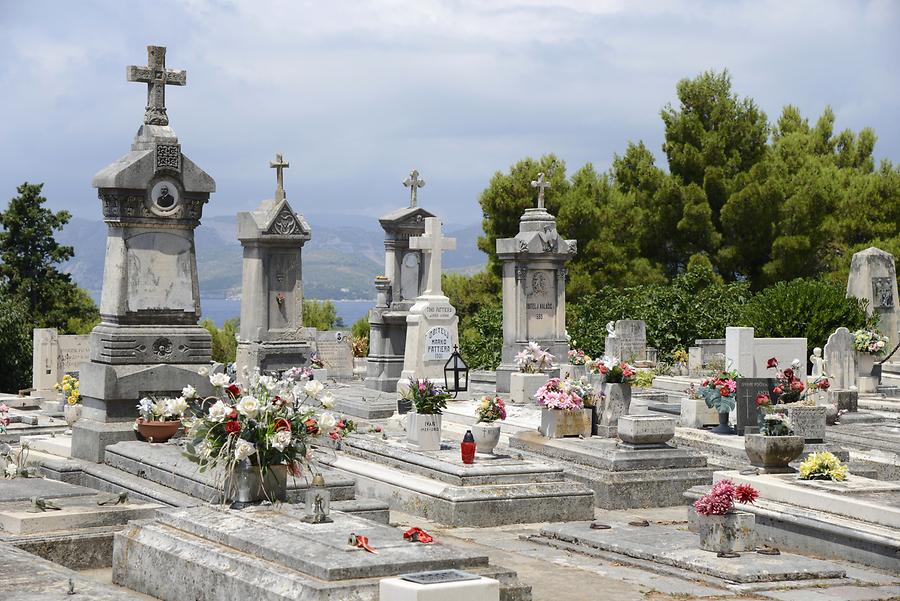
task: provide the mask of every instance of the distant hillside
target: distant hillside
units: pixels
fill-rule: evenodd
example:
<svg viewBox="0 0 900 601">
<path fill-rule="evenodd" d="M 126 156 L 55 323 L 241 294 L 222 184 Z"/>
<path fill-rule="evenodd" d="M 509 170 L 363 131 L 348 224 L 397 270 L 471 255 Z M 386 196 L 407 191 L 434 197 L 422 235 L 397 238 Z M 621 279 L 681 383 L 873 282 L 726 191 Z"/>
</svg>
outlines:
<svg viewBox="0 0 900 601">
<path fill-rule="evenodd" d="M 374 297 L 373 278 L 384 271 L 383 232 L 375 219 L 369 222 L 360 218 L 335 215 L 321 215 L 308 218 L 313 231 L 312 239 L 303 248 L 303 279 L 306 297 L 325 299 L 358 299 Z M 242 250 L 236 236 L 235 216 L 206 217 L 196 232 L 196 243 L 201 295 L 207 297 L 226 297 L 240 294 Z M 101 221 L 73 218 L 57 236 L 59 242 L 75 247 L 75 257 L 63 267 L 80 285 L 88 290 L 99 291 L 102 285 L 106 235 L 106 225 Z M 476 241 L 481 232 L 480 225 L 459 228 L 448 227 L 447 235 L 457 238 L 457 250 L 445 253 L 444 269 L 469 273 L 477 271 L 485 265 L 485 256 L 477 248 Z"/>
</svg>

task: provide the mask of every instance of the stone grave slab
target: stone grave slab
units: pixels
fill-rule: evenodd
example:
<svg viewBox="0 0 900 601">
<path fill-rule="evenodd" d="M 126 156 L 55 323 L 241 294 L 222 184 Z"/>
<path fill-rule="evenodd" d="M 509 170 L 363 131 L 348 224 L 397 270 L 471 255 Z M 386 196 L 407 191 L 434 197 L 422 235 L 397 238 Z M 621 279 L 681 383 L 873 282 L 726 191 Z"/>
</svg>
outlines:
<svg viewBox="0 0 900 601">
<path fill-rule="evenodd" d="M 567 543 L 586 549 L 598 549 L 638 560 L 649 561 L 738 583 L 784 582 L 788 581 L 838 579 L 846 577 L 845 569 L 832 562 L 785 553 L 777 556 L 768 556 L 750 552 L 741 554 L 738 558 L 718 558 L 715 553 L 699 549 L 699 539 L 696 534 L 655 524 L 645 527 L 638 527 L 625 524 L 614 524 L 608 530 L 592 530 L 588 522 L 564 524 L 553 524 L 541 529 L 539 537 L 547 544 L 552 544 L 556 541 Z"/>
<path fill-rule="evenodd" d="M 658 448 L 626 448 L 614 439 L 594 437 L 583 439 L 548 439 L 533 431 L 525 431 L 510 437 L 509 448 L 528 453 L 532 457 L 560 466 L 569 478 L 587 485 L 594 491 L 595 506 L 607 509 L 617 509 L 666 506 L 680 503 L 681 495 L 690 487 L 711 482 L 712 469 L 707 467 L 706 459 L 702 454 L 690 449 L 683 449 L 662 445 Z"/>
<path fill-rule="evenodd" d="M 392 508 L 431 519 L 448 525 L 493 526 L 506 524 L 587 519 L 593 515 L 592 491 L 582 484 L 566 480 L 562 468 L 501 454 L 490 456 L 479 456 L 473 465 L 462 464 L 459 446 L 445 444 L 440 451 L 424 452 L 411 450 L 401 441 L 394 439 L 384 440 L 357 434 L 344 440 L 342 452 L 319 459 L 324 463 L 356 478 L 358 491 L 389 502 Z"/>
<path fill-rule="evenodd" d="M 31 512 L 32 503 L 28 501 L 0 504 L 0 530 L 13 535 L 31 535 L 117 525 L 123 525 L 130 520 L 150 517 L 160 505 L 144 503 L 129 503 L 117 505 L 99 506 L 97 502 L 110 495 L 90 491 L 90 495 L 57 499 L 52 499 L 55 505 L 61 507 L 59 511 Z"/>
<path fill-rule="evenodd" d="M 353 386 L 330 385 L 328 389 L 335 397 L 334 411 L 350 416 L 365 419 L 382 419 L 389 418 L 397 412 L 397 403 L 399 396 L 396 391 L 383 391 Z"/>
<path fill-rule="evenodd" d="M 27 444 L 32 451 L 36 451 L 67 458 L 71 456 L 71 445 L 72 439 L 71 435 L 61 434 L 42 434 L 38 435 L 21 436 L 20 441 L 21 444 Z"/>
<path fill-rule="evenodd" d="M 826 441 L 843 446 L 850 450 L 855 461 L 863 464 L 876 471 L 878 479 L 891 480 L 900 480 L 900 424 L 896 420 L 886 421 L 879 423 L 845 423 L 846 415 L 841 418 L 841 423 L 835 426 L 826 428 Z"/>
<path fill-rule="evenodd" d="M 0 434 L 0 442 L 13 443 L 18 443 L 24 436 L 39 435 L 62 434 L 68 427 L 65 421 L 48 415 L 42 412 L 15 409 L 11 408 L 9 412 L 10 423 L 5 434 Z"/>
<path fill-rule="evenodd" d="M 128 530 L 117 536 L 114 550 L 113 577 L 115 583 L 166 601 L 180 601 L 186 598 L 257 598 L 313 601 L 345 598 L 376 599 L 379 579 L 412 572 L 440 569 L 461 569 L 499 580 L 503 589 L 517 599 L 531 599 L 528 588 L 519 583 L 514 572 L 491 566 L 486 555 L 458 549 L 439 541 L 429 545 L 412 544 L 403 539 L 402 530 L 339 512 L 332 513 L 333 523 L 309 524 L 300 521 L 301 513 L 290 505 L 277 508 L 255 508 L 239 511 L 207 506 L 166 510 L 155 519 L 132 523 Z M 348 544 L 349 533 L 366 536 L 378 554 L 372 554 Z"/>
</svg>

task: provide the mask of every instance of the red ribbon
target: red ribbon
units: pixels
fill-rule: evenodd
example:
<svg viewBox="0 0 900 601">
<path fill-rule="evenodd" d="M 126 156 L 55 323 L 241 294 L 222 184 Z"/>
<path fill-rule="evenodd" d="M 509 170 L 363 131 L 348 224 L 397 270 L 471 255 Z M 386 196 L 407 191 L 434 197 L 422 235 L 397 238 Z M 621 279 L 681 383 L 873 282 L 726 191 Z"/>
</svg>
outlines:
<svg viewBox="0 0 900 601">
<path fill-rule="evenodd" d="M 418 542 L 424 544 L 428 544 L 433 542 L 433 537 L 421 528 L 417 527 L 413 527 L 404 533 L 403 537 L 411 542 Z"/>
</svg>

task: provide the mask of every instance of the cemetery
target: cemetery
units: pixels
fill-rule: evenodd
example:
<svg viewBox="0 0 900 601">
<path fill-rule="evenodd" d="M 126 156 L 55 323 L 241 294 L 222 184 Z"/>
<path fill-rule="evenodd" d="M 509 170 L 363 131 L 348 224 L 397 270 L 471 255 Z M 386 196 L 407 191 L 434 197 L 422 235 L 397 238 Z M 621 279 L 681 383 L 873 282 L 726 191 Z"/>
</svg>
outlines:
<svg viewBox="0 0 900 601">
<path fill-rule="evenodd" d="M 320 228 L 300 188 L 302 164 L 278 152 L 256 160 L 261 171 L 275 175 L 275 186 L 242 200 L 233 236 L 240 249 L 240 318 L 226 359 L 214 332 L 203 326 L 198 256 L 209 252 L 199 228 L 223 190 L 202 167 L 209 142 L 177 136 L 166 105 L 167 86 L 187 86 L 187 72 L 167 65 L 167 47 L 149 45 L 146 65 L 126 67 L 127 81 L 147 86 L 145 113 L 130 146 L 111 138 L 108 161 L 92 178 L 107 239 L 96 326 L 78 335 L 53 327 L 31 327 L 31 382 L 0 393 L 0 599 L 256 599 L 322 601 L 633 599 L 875 600 L 900 598 L 900 324 L 895 255 L 874 246 L 841 257 L 848 275 L 832 314 L 800 315 L 803 325 L 776 330 L 745 318 L 770 292 L 691 260 L 666 282 L 582 289 L 593 276 L 578 255 L 596 251 L 556 196 L 569 184 L 555 159 L 530 162 L 517 181 L 516 209 L 503 230 L 484 228 L 496 306 L 486 306 L 475 277 L 456 285 L 444 261 L 460 248 L 428 194 L 441 183 L 412 170 L 377 223 L 383 234 L 384 270 L 371 281 L 371 305 L 363 321 L 365 340 L 348 327 L 320 328 L 308 324 L 307 269 Z M 720 321 L 707 317 L 738 297 L 745 314 L 723 309 Z"/>
</svg>

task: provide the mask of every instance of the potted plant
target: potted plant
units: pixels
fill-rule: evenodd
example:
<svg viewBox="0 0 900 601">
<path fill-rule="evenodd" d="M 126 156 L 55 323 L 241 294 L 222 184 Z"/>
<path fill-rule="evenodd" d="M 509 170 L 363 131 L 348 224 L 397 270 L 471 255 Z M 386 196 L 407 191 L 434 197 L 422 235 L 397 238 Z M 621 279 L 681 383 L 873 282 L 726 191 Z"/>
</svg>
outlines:
<svg viewBox="0 0 900 601">
<path fill-rule="evenodd" d="M 594 361 L 595 368 L 602 378 L 603 407 L 597 428 L 597 434 L 604 437 L 615 438 L 617 435 L 618 417 L 628 414 L 631 401 L 631 386 L 637 372 L 633 366 L 614 357 L 605 357 Z"/>
<path fill-rule="evenodd" d="M 889 339 L 882 335 L 880 331 L 874 328 L 857 330 L 854 334 L 854 349 L 856 353 L 859 392 L 875 392 L 877 388 L 877 379 L 873 378 L 874 359 L 884 353 Z"/>
<path fill-rule="evenodd" d="M 782 473 L 794 471 L 788 465 L 803 452 L 804 444 L 803 437 L 794 435 L 789 417 L 782 412 L 774 411 L 768 394 L 760 393 L 757 397 L 756 402 L 758 410 L 760 429 L 759 434 L 746 434 L 744 438 L 745 450 L 752 465 L 760 469 L 764 473 Z"/>
<path fill-rule="evenodd" d="M 719 422 L 717 426 L 710 431 L 721 434 L 734 434 L 734 430 L 729 426 L 729 415 L 736 405 L 735 395 L 736 391 L 736 380 L 740 377 L 736 371 L 727 371 L 723 370 L 714 378 L 704 379 L 701 384 L 698 393 L 705 401 L 708 408 L 714 409 L 718 414 Z"/>
<path fill-rule="evenodd" d="M 350 341 L 351 350 L 353 355 L 353 372 L 355 376 L 364 378 L 366 374 L 367 364 L 367 359 L 369 348 L 369 339 L 366 334 L 361 336 L 351 336 Z"/>
<path fill-rule="evenodd" d="M 62 382 L 55 384 L 54 387 L 61 392 L 64 399 L 63 412 L 68 428 L 64 433 L 71 434 L 71 429 L 74 423 L 81 417 L 82 409 L 82 397 L 80 393 L 80 380 L 68 374 L 64 374 Z"/>
<path fill-rule="evenodd" d="M 769 369 L 774 369 L 776 382 L 772 392 L 777 396 L 778 404 L 770 410 L 775 412 L 786 413 L 790 419 L 792 429 L 795 435 L 799 436 L 810 442 L 821 442 L 824 438 L 828 409 L 823 405 L 816 405 L 815 398 L 818 390 L 827 390 L 831 385 L 823 375 L 813 379 L 808 387 L 796 376 L 801 364 L 799 358 L 793 361 L 791 367 L 780 371 L 777 357 L 768 359 L 767 365 Z M 763 405 L 764 409 L 769 406 Z"/>
<path fill-rule="evenodd" d="M 755 516 L 750 512 L 735 511 L 735 502 L 752 505 L 759 496 L 759 492 L 748 484 L 734 485 L 733 481 L 723 479 L 714 483 L 710 491 L 693 503 L 698 519 L 701 549 L 717 553 L 727 554 L 751 551 L 755 548 Z"/>
<path fill-rule="evenodd" d="M 586 355 L 584 351 L 579 349 L 573 349 L 568 351 L 568 363 L 562 370 L 561 377 L 575 380 L 585 376 L 587 372 L 586 363 L 590 361 L 590 357 Z"/>
<path fill-rule="evenodd" d="M 151 443 L 164 443 L 174 436 L 182 426 L 182 418 L 189 407 L 184 391 L 195 394 L 192 387 L 186 387 L 183 391 L 183 395 L 176 398 L 155 398 L 145 397 L 140 400 L 137 405 L 139 416 L 135 421 L 134 428 L 143 439 Z"/>
<path fill-rule="evenodd" d="M 689 363 L 689 352 L 682 347 L 678 347 L 672 352 L 673 367 L 672 365 L 673 375 L 682 376 L 688 375 L 689 371 L 688 365 Z"/>
<path fill-rule="evenodd" d="M 542 407 L 540 433 L 549 438 L 554 438 L 568 436 L 584 436 L 589 437 L 591 433 L 591 418 L 589 410 L 584 410 L 583 401 L 578 389 L 570 381 L 557 378 L 552 378 L 539 388 L 534 397 L 538 405 Z"/>
<path fill-rule="evenodd" d="M 499 420 L 505 420 L 507 415 L 503 399 L 498 396 L 484 396 L 476 409 L 476 423 L 472 426 L 471 430 L 476 446 L 476 451 L 480 453 L 491 454 L 499 442 L 500 436 L 500 425 L 495 422 Z"/>
<path fill-rule="evenodd" d="M 537 390 L 549 379 L 548 375 L 542 372 L 553 367 L 554 356 L 534 342 L 529 342 L 526 347 L 515 356 L 515 363 L 520 371 L 511 373 L 510 384 L 510 399 L 512 403 L 524 404 L 533 397 Z"/>
<path fill-rule="evenodd" d="M 446 408 L 447 402 L 451 395 L 428 379 L 416 379 L 410 378 L 409 383 L 403 393 L 403 397 L 411 401 L 413 410 L 408 414 L 407 431 L 407 440 L 409 445 L 421 451 L 431 451 L 440 450 L 441 446 L 442 411 Z"/>
<path fill-rule="evenodd" d="M 706 426 L 713 426 L 717 425 L 719 420 L 717 411 L 713 408 L 708 407 L 704 399 L 699 393 L 693 383 L 684 391 L 684 395 L 681 400 L 681 407 L 679 421 L 679 425 L 682 427 L 702 429 Z"/>
<path fill-rule="evenodd" d="M 848 468 L 832 453 L 825 451 L 810 453 L 807 457 L 801 464 L 799 469 L 800 479 L 807 480 L 819 480 L 846 481 L 848 474 Z"/>
<path fill-rule="evenodd" d="M 197 406 L 189 432 L 190 441 L 186 446 L 185 456 L 199 465 L 202 472 L 216 467 L 224 472 L 216 481 L 224 501 L 233 501 L 232 507 L 236 508 L 265 499 L 272 501 L 284 501 L 288 473 L 298 477 L 306 470 L 312 471 L 311 458 L 312 444 L 328 440 L 337 441 L 354 430 L 353 422 L 339 418 L 328 411 L 330 402 L 324 397 L 322 383 L 261 375 L 257 372 L 250 375 L 246 389 L 242 389 L 225 374 L 212 374 L 210 380 L 218 394 L 201 400 L 187 390 L 183 391 Z M 317 401 L 323 410 L 312 405 Z"/>
</svg>

